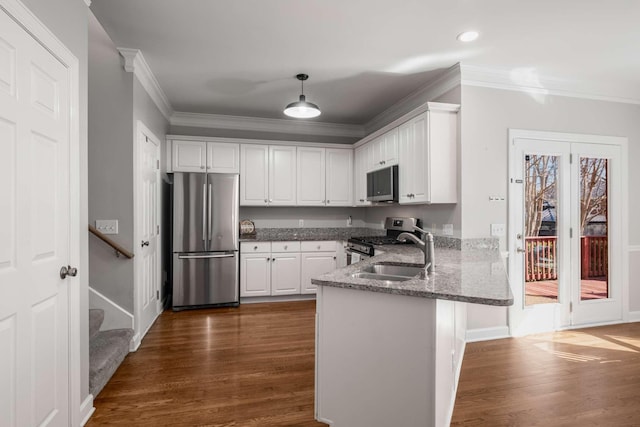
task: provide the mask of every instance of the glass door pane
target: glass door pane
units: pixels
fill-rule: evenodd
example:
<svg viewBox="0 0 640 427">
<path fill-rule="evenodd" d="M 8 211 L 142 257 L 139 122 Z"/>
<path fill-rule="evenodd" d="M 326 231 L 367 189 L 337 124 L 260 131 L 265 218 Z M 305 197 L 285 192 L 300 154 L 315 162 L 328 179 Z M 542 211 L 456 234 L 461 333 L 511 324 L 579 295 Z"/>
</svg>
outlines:
<svg viewBox="0 0 640 427">
<path fill-rule="evenodd" d="M 580 199 L 580 300 L 592 300 L 609 298 L 609 257 L 608 214 L 609 186 L 608 173 L 609 169 L 608 160 L 603 158 L 581 157 L 579 175 Z"/>
<path fill-rule="evenodd" d="M 538 304 L 557 303 L 559 291 L 558 268 L 558 221 L 557 214 L 559 185 L 558 187 L 559 156 L 555 156 L 535 154 L 526 154 L 524 158 L 524 204 L 525 258 L 524 269 L 525 295 L 524 300 L 526 306 Z"/>
</svg>

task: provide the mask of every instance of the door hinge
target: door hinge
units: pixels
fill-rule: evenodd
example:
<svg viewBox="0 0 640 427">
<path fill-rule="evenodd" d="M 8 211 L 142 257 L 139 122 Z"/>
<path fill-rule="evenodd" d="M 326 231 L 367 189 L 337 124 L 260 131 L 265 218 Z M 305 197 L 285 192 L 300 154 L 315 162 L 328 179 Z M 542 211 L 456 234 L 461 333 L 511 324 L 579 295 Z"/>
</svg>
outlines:
<svg viewBox="0 0 640 427">
<path fill-rule="evenodd" d="M 160 294 L 158 289 L 156 292 L 157 301 L 158 300 L 160 299 Z"/>
<path fill-rule="evenodd" d="M 573 162 L 573 155 L 571 152 L 569 156 L 570 164 L 574 163 Z"/>
<path fill-rule="evenodd" d="M 573 230 L 571 227 L 569 230 L 569 237 L 572 238 L 573 238 Z"/>
<path fill-rule="evenodd" d="M 573 311 L 573 302 L 570 302 L 569 306 L 570 312 L 571 314 Z"/>
<path fill-rule="evenodd" d="M 160 233 L 160 228 L 158 224 L 156 227 L 157 231 L 158 236 Z"/>
<path fill-rule="evenodd" d="M 160 160 L 157 160 L 157 168 L 159 171 L 160 167 Z"/>
<path fill-rule="evenodd" d="M 145 135 L 145 142 L 148 142 L 149 140 L 148 136 Z"/>
</svg>

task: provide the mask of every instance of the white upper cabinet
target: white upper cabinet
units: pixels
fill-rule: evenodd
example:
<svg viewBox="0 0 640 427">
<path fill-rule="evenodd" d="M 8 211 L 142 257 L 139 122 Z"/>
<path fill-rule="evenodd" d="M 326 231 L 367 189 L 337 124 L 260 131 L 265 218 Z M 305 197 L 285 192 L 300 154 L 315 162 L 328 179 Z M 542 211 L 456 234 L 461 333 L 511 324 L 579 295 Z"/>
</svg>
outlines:
<svg viewBox="0 0 640 427">
<path fill-rule="evenodd" d="M 296 146 L 269 146 L 269 205 L 283 205 L 287 206 L 296 205 Z"/>
<path fill-rule="evenodd" d="M 312 206 L 325 205 L 326 201 L 325 192 L 325 165 L 326 157 L 324 148 L 306 147 L 298 147 L 297 154 L 297 205 L 302 206 Z"/>
<path fill-rule="evenodd" d="M 457 203 L 458 196 L 457 189 L 457 105 L 447 104 L 430 103 L 428 111 L 410 120 L 401 126 L 399 132 L 399 200 L 400 204 L 427 203 Z"/>
<path fill-rule="evenodd" d="M 172 171 L 177 172 L 206 172 L 207 148 L 207 143 L 204 141 L 197 141 L 175 140 L 172 145 Z"/>
<path fill-rule="evenodd" d="M 239 144 L 233 143 L 229 143 L 193 140 L 173 140 L 171 143 L 171 171 L 175 172 L 228 173 L 239 173 Z"/>
<path fill-rule="evenodd" d="M 207 142 L 207 172 L 214 173 L 239 173 L 239 144 L 231 143 Z"/>
<path fill-rule="evenodd" d="M 353 150 L 349 149 L 326 149 L 326 206 L 352 206 L 353 202 L 353 187 L 351 184 L 353 180 Z"/>
<path fill-rule="evenodd" d="M 375 170 L 398 164 L 398 129 L 396 127 L 366 144 L 369 147 L 367 171 Z"/>
<path fill-rule="evenodd" d="M 308 147 L 298 147 L 297 160 L 297 205 L 302 206 L 353 206 L 353 188 L 351 184 L 353 179 L 353 149 L 336 149 Z"/>
<path fill-rule="evenodd" d="M 242 144 L 240 150 L 241 156 L 240 187 L 240 205 L 249 206 L 268 206 L 269 202 L 269 147 L 266 145 Z"/>
<path fill-rule="evenodd" d="M 354 201 L 356 206 L 364 206 L 371 205 L 371 202 L 367 201 L 366 196 L 367 189 L 366 184 L 366 175 L 368 168 L 370 146 L 366 144 L 355 149 L 354 174 Z"/>
</svg>

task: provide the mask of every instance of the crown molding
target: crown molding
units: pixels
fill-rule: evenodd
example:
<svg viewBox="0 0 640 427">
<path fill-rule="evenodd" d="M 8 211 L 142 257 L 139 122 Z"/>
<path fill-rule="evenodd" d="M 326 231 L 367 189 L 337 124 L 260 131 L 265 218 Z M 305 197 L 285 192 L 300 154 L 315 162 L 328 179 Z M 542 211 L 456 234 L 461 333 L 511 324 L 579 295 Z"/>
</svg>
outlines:
<svg viewBox="0 0 640 427">
<path fill-rule="evenodd" d="M 537 75 L 534 70 L 528 75 L 524 75 L 519 82 L 517 77 L 512 70 L 501 69 L 461 64 L 461 85 L 492 88 L 515 91 L 533 94 L 561 96 L 611 102 L 633 104 L 640 104 L 640 94 L 629 96 L 629 86 L 613 82 L 602 83 L 581 81 L 570 79 L 566 79 L 550 76 Z"/>
<path fill-rule="evenodd" d="M 439 77 L 423 86 L 416 91 L 397 102 L 376 116 L 364 125 L 367 135 L 381 128 L 387 124 L 403 116 L 408 112 L 413 110 L 423 105 L 427 102 L 431 101 L 460 85 L 460 64 L 456 64 L 447 70 Z"/>
<path fill-rule="evenodd" d="M 173 110 L 169 101 L 152 72 L 141 51 L 137 49 L 121 48 L 117 48 L 124 60 L 124 67 L 125 71 L 133 73 L 138 79 L 144 88 L 165 118 L 169 121 L 173 113 Z"/>
<path fill-rule="evenodd" d="M 360 125 L 343 124 L 276 119 L 226 115 L 197 113 L 175 112 L 170 116 L 170 125 L 175 126 L 185 126 L 209 128 L 267 132 L 325 136 L 361 138 L 365 136 L 364 127 Z"/>
</svg>

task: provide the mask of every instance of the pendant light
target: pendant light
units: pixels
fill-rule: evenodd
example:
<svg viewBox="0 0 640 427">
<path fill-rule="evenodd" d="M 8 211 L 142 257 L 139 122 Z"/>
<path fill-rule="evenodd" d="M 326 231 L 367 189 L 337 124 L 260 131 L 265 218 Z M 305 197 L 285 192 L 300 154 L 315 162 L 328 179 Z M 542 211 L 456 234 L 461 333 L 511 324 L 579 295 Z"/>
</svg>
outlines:
<svg viewBox="0 0 640 427">
<path fill-rule="evenodd" d="M 319 116 L 321 112 L 317 105 L 306 101 L 304 94 L 304 81 L 310 77 L 306 74 L 299 74 L 295 77 L 301 81 L 302 88 L 302 92 L 299 98 L 299 101 L 288 104 L 284 110 L 284 114 L 291 117 L 298 118 L 311 118 Z"/>
</svg>

